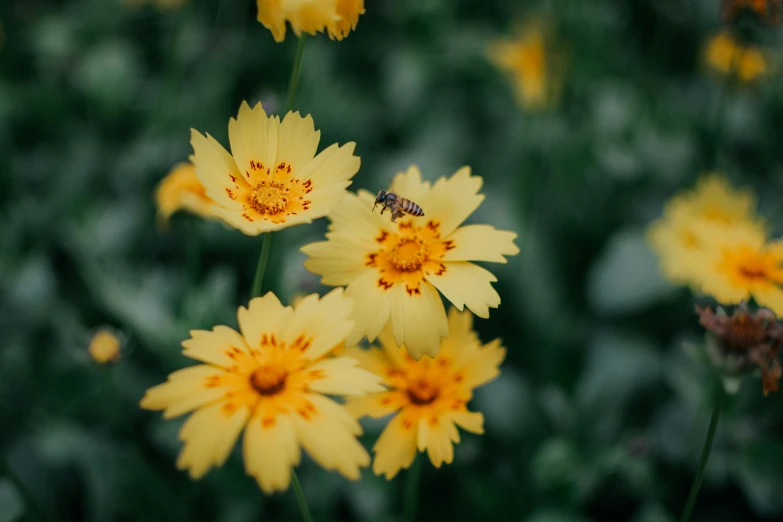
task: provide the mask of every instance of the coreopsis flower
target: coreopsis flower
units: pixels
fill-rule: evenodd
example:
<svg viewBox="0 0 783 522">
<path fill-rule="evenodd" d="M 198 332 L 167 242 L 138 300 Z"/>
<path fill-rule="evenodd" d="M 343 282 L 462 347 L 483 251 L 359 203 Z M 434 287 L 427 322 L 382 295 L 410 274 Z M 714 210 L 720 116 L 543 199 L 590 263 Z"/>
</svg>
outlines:
<svg viewBox="0 0 783 522">
<path fill-rule="evenodd" d="M 783 241 L 767 241 L 766 235 L 756 227 L 741 224 L 730 226 L 716 226 L 712 224 L 700 223 L 695 226 L 701 241 L 701 249 L 690 258 L 696 289 L 715 298 L 719 302 L 725 304 L 738 304 L 752 297 L 760 305 L 768 308 L 778 315 L 783 313 Z"/>
<path fill-rule="evenodd" d="M 769 64 L 765 54 L 758 48 L 748 45 L 744 45 L 728 32 L 724 31 L 711 38 L 707 44 L 705 51 L 706 61 L 711 68 L 722 75 L 731 75 L 746 83 L 751 82 L 768 72 Z"/>
<path fill-rule="evenodd" d="M 761 376 L 764 396 L 779 389 L 779 380 L 781 376 L 781 367 L 777 358 L 783 336 L 783 328 L 772 311 L 762 308 L 753 313 L 749 311 L 747 304 L 742 302 L 729 317 L 720 307 L 715 314 L 710 307 L 701 308 L 697 306 L 696 310 L 700 317 L 700 323 L 708 332 L 707 352 L 713 364 L 723 373 L 730 375 L 738 375 L 759 368 Z"/>
<path fill-rule="evenodd" d="M 756 196 L 750 191 L 733 187 L 721 174 L 711 173 L 701 178 L 693 189 L 677 195 L 666 204 L 662 217 L 650 225 L 648 232 L 648 238 L 653 248 L 659 256 L 661 271 L 666 278 L 676 284 L 692 285 L 695 279 L 694 269 L 699 270 L 691 260 L 701 249 L 704 239 L 698 234 L 704 230 L 697 225 L 701 223 L 710 223 L 718 227 L 740 224 L 765 234 L 765 223 L 755 215 Z"/>
<path fill-rule="evenodd" d="M 287 489 L 292 468 L 300 462 L 300 448 L 304 448 L 322 468 L 336 470 L 351 480 L 359 479 L 360 467 L 369 465 L 369 455 L 355 437 L 363 432 L 358 423 L 345 408 L 326 395 L 349 396 L 381 391 L 380 378 L 359 367 L 355 358 L 329 356 L 332 349 L 341 344 L 353 325 L 350 317 L 352 302 L 343 295 L 342 289 L 336 289 L 320 299 L 315 293 L 303 299 L 295 307 L 283 306 L 273 293 L 249 301 L 248 308 L 240 307 L 238 311 L 239 332 L 226 326 L 217 326 L 211 331 L 191 331 L 191 338 L 183 342 L 183 355 L 204 363 L 171 373 L 168 382 L 149 389 L 141 402 L 142 409 L 163 410 L 167 420 L 195 410 L 179 432 L 184 445 L 177 462 L 179 468 L 188 470 L 192 478 L 200 478 L 212 467 L 224 464 L 240 433 L 244 430 L 243 447 L 245 467 L 266 494 Z"/>
<path fill-rule="evenodd" d="M 405 173 L 398 173 L 392 183 L 391 191 L 418 204 L 426 214 L 420 216 L 404 215 L 392 223 L 389 215 L 373 211 L 375 196 L 367 191 L 347 195 L 329 216 L 330 223 L 325 242 L 314 243 L 301 248 L 310 258 L 304 263 L 307 269 L 322 276 L 322 284 L 347 287 L 346 295 L 354 299 L 355 328 L 345 342 L 349 345 L 357 344 L 364 335 L 372 342 L 389 320 L 397 345 L 406 345 L 409 355 L 418 360 L 425 354 L 434 356 L 440 348 L 441 338 L 450 335 L 444 307 L 438 290 L 461 311 L 465 305 L 479 317 L 488 318 L 489 310 L 500 305 L 500 297 L 491 284 L 496 281 L 495 275 L 470 261 L 506 262 L 505 256 L 518 254 L 519 250 L 514 243 L 516 233 L 498 230 L 488 225 L 459 226 L 485 199 L 480 193 L 482 177 L 471 176 L 470 167 L 464 167 L 449 178 L 441 178 L 432 185 L 424 181 L 418 168 L 412 165 Z"/>
<path fill-rule="evenodd" d="M 257 18 L 265 27 L 271 31 L 277 43 L 283 41 L 286 33 L 286 22 L 290 23 L 292 30 L 298 38 L 303 32 L 312 35 L 321 32 L 326 31 L 331 39 L 341 40 L 349 34 L 351 30 L 355 29 L 360 15 L 364 13 L 364 0 L 257 0 L 258 13 Z"/>
<path fill-rule="evenodd" d="M 176 165 L 163 179 L 157 186 L 155 195 L 159 218 L 163 222 L 167 221 L 174 213 L 180 210 L 185 210 L 205 218 L 214 217 L 212 210 L 214 201 L 206 195 L 206 190 L 196 175 L 194 165 L 189 162 L 183 162 Z"/>
<path fill-rule="evenodd" d="M 116 332 L 109 328 L 100 328 L 95 332 L 90 341 L 88 347 L 88 352 L 94 361 L 101 365 L 115 362 L 120 359 L 123 341 L 120 336 Z"/>
<path fill-rule="evenodd" d="M 483 434 L 483 414 L 467 410 L 467 404 L 472 398 L 473 390 L 495 379 L 499 374 L 499 367 L 505 356 L 505 350 L 498 339 L 483 346 L 472 327 L 472 314 L 467 311 L 459 312 L 453 307 L 449 313 L 450 337 L 442 341 L 441 349 L 435 358 L 425 357 L 418 361 L 413 360 L 404 348 L 396 345 L 391 329 L 387 327 L 379 336 L 381 347 L 368 350 L 352 347 L 346 349 L 345 354 L 359 360 L 361 366 L 383 377 L 383 382 L 390 390 L 348 400 L 347 407 L 356 417 L 367 416 L 379 418 L 396 412 L 374 446 L 373 472 L 391 479 L 402 469 L 410 467 L 417 451 L 426 451 L 434 467 L 452 463 L 454 451 L 453 444 L 460 441 L 457 426 L 472 433 Z"/>
<path fill-rule="evenodd" d="M 758 21 L 768 25 L 778 25 L 780 22 L 781 0 L 722 0 L 722 12 L 724 20 L 728 22 L 735 22 L 741 13 L 748 12 L 754 15 Z"/>
<path fill-rule="evenodd" d="M 520 105 L 527 109 L 540 109 L 551 105 L 559 95 L 560 79 L 556 65 L 557 61 L 551 48 L 547 44 L 547 39 L 541 25 L 537 23 L 530 23 L 517 30 L 517 34 L 514 38 L 501 39 L 491 43 L 488 50 L 490 61 L 499 69 L 509 75 L 514 85 L 515 94 Z"/>
<path fill-rule="evenodd" d="M 352 154 L 356 144 L 352 142 L 339 147 L 336 143 L 316 155 L 320 134 L 314 127 L 312 116 L 303 117 L 297 112 L 289 112 L 281 122 L 277 116 L 268 116 L 259 102 L 252 110 L 247 103 L 243 101 L 236 119 L 231 118 L 228 131 L 232 154 L 230 154 L 209 134 L 205 137 L 195 130 L 191 131 L 191 143 L 195 153 L 192 160 L 195 166 L 197 176 L 206 189 L 206 194 L 215 201 L 213 212 L 227 223 L 248 235 L 256 235 L 311 221 L 325 215 L 341 200 L 352 177 L 359 169 L 360 159 Z"/>
</svg>

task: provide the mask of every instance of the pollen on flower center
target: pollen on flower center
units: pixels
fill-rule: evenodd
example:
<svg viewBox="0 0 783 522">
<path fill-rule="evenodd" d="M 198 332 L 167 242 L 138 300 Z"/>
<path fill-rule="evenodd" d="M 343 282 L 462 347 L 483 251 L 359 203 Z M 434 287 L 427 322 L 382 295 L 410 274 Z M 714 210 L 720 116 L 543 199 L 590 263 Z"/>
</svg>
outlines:
<svg viewBox="0 0 783 522">
<path fill-rule="evenodd" d="M 284 369 L 277 365 L 269 364 L 260 367 L 253 372 L 250 376 L 250 383 L 255 391 L 262 395 L 274 395 L 282 391 L 285 385 L 288 372 Z"/>
<path fill-rule="evenodd" d="M 739 267 L 739 270 L 742 275 L 743 276 L 749 279 L 766 279 L 767 275 L 763 267 L 756 264 L 748 264 Z"/>
<path fill-rule="evenodd" d="M 278 181 L 268 181 L 264 180 L 255 186 L 252 191 L 250 197 L 250 205 L 258 212 L 264 214 L 278 214 L 286 210 L 289 200 L 289 189 L 286 183 Z"/>
<path fill-rule="evenodd" d="M 398 270 L 404 272 L 411 272 L 419 270 L 427 258 L 427 251 L 425 246 L 420 240 L 414 239 L 407 239 L 400 242 L 391 252 L 390 259 L 394 267 Z"/>
<path fill-rule="evenodd" d="M 415 404 L 420 405 L 426 405 L 432 403 L 438 396 L 438 388 L 434 386 L 429 382 L 423 378 L 419 378 L 410 384 L 407 389 L 407 394 L 410 401 Z"/>
</svg>

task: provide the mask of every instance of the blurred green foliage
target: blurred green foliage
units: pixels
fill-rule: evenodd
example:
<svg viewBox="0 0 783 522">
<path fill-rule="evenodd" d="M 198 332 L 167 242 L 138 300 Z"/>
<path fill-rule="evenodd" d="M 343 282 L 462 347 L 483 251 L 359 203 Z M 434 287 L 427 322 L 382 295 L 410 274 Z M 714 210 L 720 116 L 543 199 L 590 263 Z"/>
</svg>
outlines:
<svg viewBox="0 0 783 522">
<path fill-rule="evenodd" d="M 308 40 L 297 106 L 313 116 L 325 144 L 355 141 L 363 165 L 351 188 L 385 189 L 395 172 L 415 162 L 431 181 L 469 163 L 485 180 L 486 201 L 472 219 L 517 231 L 522 253 L 495 271 L 503 304 L 477 326 L 483 340 L 502 337 L 509 353 L 500 379 L 478 392 L 473 405 L 487 416 L 485 436 L 464 435 L 453 464 L 437 470 L 426 464 L 420 491 L 420 520 L 521 520 L 527 522 L 674 521 L 687 495 L 709 416 L 709 375 L 682 350 L 683 341 L 701 342 L 690 294 L 665 283 L 644 240 L 644 226 L 659 214 L 663 200 L 710 168 L 759 191 L 762 213 L 781 230 L 783 87 L 774 73 L 754 85 L 739 87 L 704 70 L 701 47 L 721 26 L 716 0 L 574 0 L 515 2 L 476 0 L 368 0 L 356 31 L 340 43 L 321 36 Z M 244 471 L 238 454 L 196 483 L 175 468 L 180 420 L 167 421 L 136 406 L 145 389 L 188 363 L 178 352 L 189 330 L 234 323 L 236 307 L 246 301 L 261 241 L 182 213 L 164 230 L 156 225 L 153 188 L 173 164 L 188 157 L 191 126 L 227 144 L 227 122 L 243 100 L 262 101 L 269 112 L 280 111 L 297 42 L 291 36 L 279 45 L 257 21 L 252 0 L 192 0 L 179 9 L 129 8 L 119 0 L 4 0 L 0 6 L 0 328 L 0 458 L 12 467 L 50 521 L 194 520 L 299 520 L 291 493 L 265 498 Z M 694 520 L 727 521 L 778 520 L 783 511 L 783 394 L 762 398 L 760 383 L 749 378 L 726 405 Z M 510 84 L 486 59 L 486 45 L 532 15 L 551 25 L 567 62 L 561 101 L 554 110 L 531 114 L 516 106 Z M 390 484 L 367 471 L 361 482 L 351 483 L 304 460 L 300 476 L 317 521 L 397 521 L 405 474 Z M 299 247 L 322 237 L 326 222 L 275 233 L 267 286 L 283 297 L 324 290 L 303 267 Z M 110 367 L 94 367 L 85 352 L 92 330 L 106 323 L 129 337 L 122 362 Z M 36 518 L 13 481 L 0 477 L 0 522 Z M 742 26 L 744 37 L 773 51 L 781 48 L 779 32 L 748 22 Z M 367 422 L 365 442 L 370 447 L 383 424 Z"/>
</svg>

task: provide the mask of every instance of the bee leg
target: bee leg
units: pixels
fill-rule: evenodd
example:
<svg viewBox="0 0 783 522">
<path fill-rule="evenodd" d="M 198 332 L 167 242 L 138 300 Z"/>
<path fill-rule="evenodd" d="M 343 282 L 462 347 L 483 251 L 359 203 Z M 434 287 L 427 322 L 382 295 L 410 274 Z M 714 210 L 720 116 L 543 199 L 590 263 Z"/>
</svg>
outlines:
<svg viewBox="0 0 783 522">
<path fill-rule="evenodd" d="M 397 210 L 393 212 L 392 218 L 392 222 L 393 222 L 397 219 L 395 218 L 400 218 L 404 216 L 404 214 L 401 210 Z"/>
</svg>

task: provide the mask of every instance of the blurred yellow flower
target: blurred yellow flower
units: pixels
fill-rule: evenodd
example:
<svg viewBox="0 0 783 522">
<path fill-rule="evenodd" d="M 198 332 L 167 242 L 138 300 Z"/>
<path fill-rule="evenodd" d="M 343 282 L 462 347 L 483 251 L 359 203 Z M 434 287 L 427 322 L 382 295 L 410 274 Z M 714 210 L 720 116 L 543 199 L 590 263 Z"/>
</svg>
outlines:
<svg viewBox="0 0 783 522">
<path fill-rule="evenodd" d="M 527 109 L 541 109 L 551 106 L 556 100 L 559 94 L 559 76 L 555 70 L 551 49 L 548 48 L 545 34 L 540 24 L 536 23 L 530 23 L 520 29 L 517 36 L 507 39 L 501 39 L 491 43 L 488 50 L 491 62 L 498 68 L 508 74 L 513 82 L 516 96 L 520 105 Z"/>
<path fill-rule="evenodd" d="M 440 178 L 433 186 L 423 181 L 419 168 L 412 166 L 404 173 L 398 173 L 392 183 L 392 191 L 419 204 L 425 212 L 424 216 L 415 217 L 407 215 L 391 223 L 390 216 L 373 211 L 375 196 L 367 191 L 347 195 L 329 216 L 331 223 L 324 242 L 313 243 L 300 249 L 310 257 L 305 263 L 307 270 L 322 276 L 322 284 L 347 287 L 346 295 L 354 299 L 355 328 L 345 341 L 348 346 L 355 344 L 365 335 L 372 342 L 389 320 L 398 345 L 405 345 L 413 358 L 419 360 L 424 354 L 437 355 L 442 338 L 450 335 L 445 310 L 438 291 L 461 310 L 466 306 L 481 318 L 489 317 L 489 309 L 500 305 L 500 297 L 490 283 L 497 281 L 493 274 L 469 261 L 507 262 L 504 256 L 517 254 L 519 250 L 514 243 L 516 233 L 498 230 L 488 225 L 459 226 L 481 203 L 485 197 L 478 193 L 483 182 L 481 177 L 471 176 L 469 167 L 463 167 L 450 178 Z"/>
<path fill-rule="evenodd" d="M 396 345 L 389 326 L 379 336 L 382 347 L 365 350 L 355 347 L 346 349 L 346 355 L 360 360 L 362 367 L 383 376 L 383 383 L 390 388 L 386 391 L 348 400 L 347 407 L 357 418 L 366 415 L 378 418 L 397 412 L 377 441 L 374 447 L 373 471 L 391 480 L 401 469 L 410 467 L 417 451 L 427 451 L 432 464 L 436 467 L 453 461 L 453 443 L 459 443 L 460 439 L 456 426 L 477 434 L 483 433 L 483 417 L 481 413 L 468 411 L 466 404 L 471 400 L 474 389 L 491 381 L 499 375 L 499 367 L 506 354 L 498 339 L 483 346 L 472 328 L 472 315 L 469 311 L 459 312 L 452 307 L 448 316 L 450 336 L 442 341 L 441 350 L 435 358 L 425 357 L 415 362 L 404 349 Z"/>
<path fill-rule="evenodd" d="M 100 328 L 93 336 L 88 346 L 88 351 L 93 360 L 99 364 L 105 364 L 115 362 L 120 358 L 121 354 L 122 342 L 118 335 L 112 330 L 107 328 Z"/>
<path fill-rule="evenodd" d="M 303 32 L 312 35 L 326 30 L 331 39 L 342 40 L 351 30 L 355 29 L 360 15 L 364 13 L 364 0 L 257 0 L 258 13 L 257 18 L 265 27 L 271 31 L 276 41 L 280 42 L 284 40 L 286 29 L 286 21 L 290 23 L 292 29 L 298 38 Z"/>
<path fill-rule="evenodd" d="M 727 75 L 731 74 L 743 82 L 750 82 L 767 73 L 769 68 L 769 63 L 763 52 L 755 47 L 742 45 L 728 32 L 724 31 L 711 38 L 707 44 L 705 52 L 706 60 L 710 67 L 720 74 Z"/>
<path fill-rule="evenodd" d="M 778 315 L 783 314 L 783 240 L 767 242 L 766 235 L 762 229 L 742 223 L 729 226 L 719 226 L 709 223 L 697 223 L 696 229 L 702 243 L 700 251 L 692 257 L 693 269 L 698 289 L 724 304 L 737 304 L 752 297 L 760 305 L 768 308 Z"/>
<path fill-rule="evenodd" d="M 284 307 L 272 292 L 250 301 L 248 308 L 239 307 L 238 318 L 241 334 L 227 326 L 217 326 L 211 331 L 191 331 L 191 338 L 183 342 L 184 355 L 204 363 L 171 373 L 168 382 L 149 389 L 141 402 L 141 408 L 164 411 L 164 418 L 172 418 L 196 410 L 182 426 L 179 438 L 185 443 L 177 462 L 179 468 L 188 470 L 193 479 L 201 478 L 212 466 L 220 466 L 225 462 L 240 432 L 244 429 L 243 448 L 245 467 L 266 494 L 288 489 L 292 466 L 298 465 L 302 446 L 323 468 L 336 470 L 349 479 L 358 480 L 361 466 L 369 465 L 369 455 L 355 437 L 362 433 L 360 425 L 343 406 L 324 395 L 349 396 L 381 391 L 380 378 L 358 367 L 355 359 L 344 357 L 327 357 L 333 347 L 341 343 L 353 326 L 350 316 L 352 302 L 343 295 L 342 289 L 335 289 L 321 299 L 314 294 L 305 298 L 295 307 Z"/>
<path fill-rule="evenodd" d="M 176 212 L 182 209 L 203 217 L 215 217 L 211 209 L 215 202 L 206 195 L 206 190 L 197 177 L 192 162 L 182 162 L 175 166 L 163 179 L 157 186 L 155 195 L 160 219 L 165 222 Z"/>
<path fill-rule="evenodd" d="M 356 144 L 352 142 L 340 147 L 335 143 L 316 156 L 321 131 L 315 131 L 312 116 L 301 117 L 299 113 L 289 112 L 281 122 L 277 116 L 268 116 L 259 102 L 252 110 L 247 103 L 243 101 L 236 119 L 231 118 L 228 131 L 233 158 L 211 135 L 204 136 L 192 128 L 191 141 L 195 154 L 193 158 L 197 176 L 206 189 L 206 194 L 215 201 L 214 213 L 230 225 L 248 235 L 255 235 L 313 221 L 327 214 L 344 196 L 345 190 L 360 167 L 360 159 L 352 154 Z"/>
<path fill-rule="evenodd" d="M 699 227 L 699 223 L 710 223 L 720 227 L 741 224 L 764 235 L 766 227 L 763 221 L 755 215 L 756 197 L 751 191 L 732 187 L 723 175 L 716 173 L 710 173 L 699 180 L 694 189 L 674 196 L 665 206 L 663 216 L 648 227 L 648 238 L 653 248 L 659 256 L 661 271 L 665 277 L 675 284 L 694 285 L 700 268 L 692 262 L 693 256 L 702 250 L 706 238 L 701 235 L 704 229 Z"/>
</svg>

